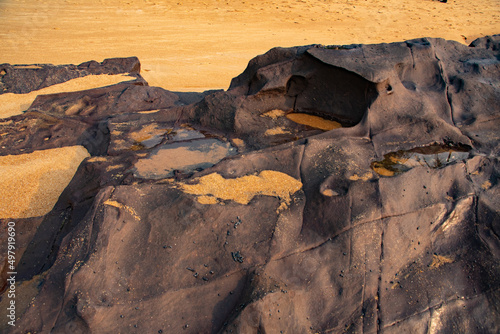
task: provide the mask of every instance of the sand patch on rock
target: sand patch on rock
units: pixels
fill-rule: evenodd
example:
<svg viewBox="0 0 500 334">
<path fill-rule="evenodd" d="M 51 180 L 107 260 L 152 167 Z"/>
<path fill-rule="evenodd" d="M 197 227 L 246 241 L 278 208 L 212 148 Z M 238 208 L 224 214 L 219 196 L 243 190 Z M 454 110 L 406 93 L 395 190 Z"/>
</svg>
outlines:
<svg viewBox="0 0 500 334">
<path fill-rule="evenodd" d="M 135 220 L 140 221 L 140 217 L 139 216 L 134 209 L 129 206 L 123 204 L 116 201 L 114 201 L 110 199 L 108 199 L 102 204 L 114 207 L 119 209 L 128 212 Z"/>
<path fill-rule="evenodd" d="M 281 202 L 278 212 L 284 209 L 291 203 L 291 196 L 302 188 L 302 183 L 298 180 L 288 175 L 278 171 L 269 170 L 265 170 L 256 175 L 248 175 L 232 179 L 226 179 L 217 173 L 214 173 L 200 177 L 197 184 L 190 184 L 180 183 L 179 186 L 185 193 L 201 196 L 197 200 L 202 204 L 214 204 L 218 202 L 214 199 L 223 200 L 231 200 L 237 203 L 245 205 L 249 203 L 255 196 L 262 195 L 278 197 Z"/>
<path fill-rule="evenodd" d="M 130 134 L 130 137 L 134 140 L 138 142 L 141 142 L 150 139 L 154 136 L 163 134 L 168 130 L 166 129 L 160 129 L 158 128 L 158 124 L 150 124 L 137 131 Z"/>
<path fill-rule="evenodd" d="M 72 146 L 38 151 L 28 154 L 0 156 L 0 195 L 2 199 L 0 203 L 0 218 L 25 218 L 45 215 L 52 209 L 62 192 L 70 182 L 82 160 L 90 155 L 83 146 Z"/>
<path fill-rule="evenodd" d="M 305 125 L 327 131 L 343 127 L 341 124 L 335 121 L 328 120 L 318 116 L 301 113 L 291 113 L 286 115 L 287 118 L 292 121 L 299 124 Z"/>
<path fill-rule="evenodd" d="M 284 127 L 274 127 L 276 128 L 268 129 L 266 130 L 264 134 L 266 136 L 272 136 L 277 135 L 290 134 L 290 132 L 289 130 L 285 130 Z"/>
<path fill-rule="evenodd" d="M 446 264 L 449 264 L 454 262 L 454 259 L 449 257 L 434 254 L 433 257 L 431 265 L 430 263 L 430 268 L 436 269 Z"/>
<path fill-rule="evenodd" d="M 285 115 L 285 111 L 279 109 L 275 109 L 273 110 L 272 110 L 260 115 L 262 117 L 268 117 L 274 120 L 280 117 L 286 116 Z"/>
</svg>

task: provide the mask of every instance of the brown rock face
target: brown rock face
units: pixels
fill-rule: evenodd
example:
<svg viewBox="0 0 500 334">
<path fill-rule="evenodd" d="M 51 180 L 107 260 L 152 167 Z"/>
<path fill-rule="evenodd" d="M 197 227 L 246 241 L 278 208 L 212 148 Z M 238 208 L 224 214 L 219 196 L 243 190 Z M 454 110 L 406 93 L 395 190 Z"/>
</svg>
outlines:
<svg viewBox="0 0 500 334">
<path fill-rule="evenodd" d="M 20 231 L 17 270 L 16 328 L 2 324 L 4 333 L 48 332 L 55 333 L 402 333 L 497 333 L 499 329 L 500 251 L 500 136 L 500 36 L 478 39 L 468 47 L 454 42 L 427 38 L 392 44 L 277 48 L 250 61 L 246 70 L 232 81 L 229 90 L 200 93 L 176 93 L 149 86 L 138 76 L 139 61 L 127 59 L 65 67 L 56 71 L 41 64 L 52 84 L 83 73 L 136 72 L 138 80 L 88 91 L 40 96 L 24 114 L 0 121 L 2 155 L 81 144 L 93 155 L 85 160 L 51 212 L 42 217 L 14 220 Z M 29 91 L 41 86 L 38 71 L 17 71 L 1 82 L 10 91 Z M 2 286 L 7 289 L 6 243 L 2 242 Z M 0 301 L 3 313 L 9 299 L 4 291 Z M 2 220 L 3 240 L 10 220 Z M 16 66 L 3 65 L 9 74 Z"/>
</svg>

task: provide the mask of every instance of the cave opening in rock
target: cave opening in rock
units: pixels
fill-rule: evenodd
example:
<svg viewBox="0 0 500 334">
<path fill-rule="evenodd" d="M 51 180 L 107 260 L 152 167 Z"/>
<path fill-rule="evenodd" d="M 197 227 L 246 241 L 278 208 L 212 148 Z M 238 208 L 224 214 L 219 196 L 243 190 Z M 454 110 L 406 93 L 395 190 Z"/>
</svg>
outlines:
<svg viewBox="0 0 500 334">
<path fill-rule="evenodd" d="M 293 112 L 309 114 L 340 123 L 342 127 L 350 127 L 359 123 L 372 103 L 378 96 L 375 83 L 368 80 L 355 73 L 342 68 L 326 64 L 311 56 L 306 54 L 295 64 L 292 75 L 286 84 L 286 95 L 295 99 Z"/>
</svg>

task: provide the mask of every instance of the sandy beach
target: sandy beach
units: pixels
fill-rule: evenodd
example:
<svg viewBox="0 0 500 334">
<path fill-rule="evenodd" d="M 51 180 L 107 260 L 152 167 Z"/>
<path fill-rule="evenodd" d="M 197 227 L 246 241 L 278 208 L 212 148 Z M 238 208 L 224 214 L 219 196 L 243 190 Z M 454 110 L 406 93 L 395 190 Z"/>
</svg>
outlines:
<svg viewBox="0 0 500 334">
<path fill-rule="evenodd" d="M 446 3 L 430 0 L 399 1 L 395 0 L 324 0 L 320 1 L 286 0 L 277 1 L 255 0 L 224 1 L 220 0 L 195 0 L 157 1 L 143 0 L 59 1 L 7 0 L 0 2 L 0 63 L 23 64 L 41 63 L 76 64 L 90 60 L 101 61 L 106 58 L 136 56 L 142 61 L 142 74 L 150 84 L 175 91 L 201 91 L 209 89 L 227 89 L 231 79 L 243 71 L 251 58 L 277 46 L 286 47 L 311 44 L 338 44 L 391 42 L 423 37 L 439 37 L 467 44 L 478 37 L 498 33 L 500 29 L 500 0 L 451 0 Z"/>
</svg>

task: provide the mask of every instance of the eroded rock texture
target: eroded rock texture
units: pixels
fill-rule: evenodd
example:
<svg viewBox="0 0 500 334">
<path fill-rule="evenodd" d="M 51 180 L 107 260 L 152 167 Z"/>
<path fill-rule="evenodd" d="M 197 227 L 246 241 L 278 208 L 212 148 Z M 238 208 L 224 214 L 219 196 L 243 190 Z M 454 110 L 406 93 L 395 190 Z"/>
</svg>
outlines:
<svg viewBox="0 0 500 334">
<path fill-rule="evenodd" d="M 76 78 L 88 75 L 129 73 L 139 75 L 140 71 L 140 63 L 138 57 L 131 57 L 129 58 L 117 58 L 107 59 L 100 63 L 93 61 L 86 62 L 79 65 L 61 65 L 55 66 L 50 64 L 20 65 L 0 64 L 0 74 L 1 78 L 0 85 L 0 93 L 14 93 L 19 94 L 26 93 L 70 80 Z"/>
<path fill-rule="evenodd" d="M 15 220 L 20 232 L 16 328 L 2 327 L 8 333 L 368 333 L 495 333 L 499 332 L 500 240 L 499 130 L 500 126 L 500 36 L 477 39 L 470 47 L 439 39 L 421 39 L 382 45 L 312 46 L 273 50 L 250 61 L 246 70 L 232 81 L 229 90 L 196 94 L 176 93 L 145 85 L 142 80 L 88 91 L 39 97 L 25 114 L 1 122 L 2 155 L 68 145 L 83 144 L 93 156 L 85 160 L 51 212 L 43 217 Z M 343 125 L 328 132 L 290 120 L 290 112 L 314 115 Z M 2 83 L 7 89 L 25 91 L 40 85 L 34 72 L 18 72 Z M 81 66 L 65 69 L 68 76 L 78 76 Z M 2 282 L 5 287 L 6 270 L 4 265 Z"/>
</svg>

